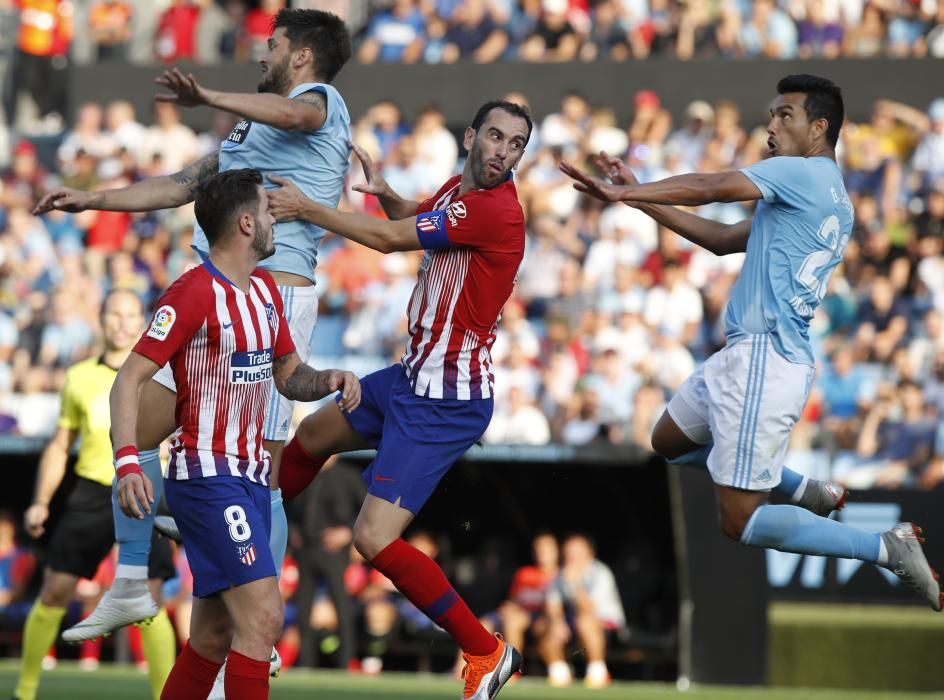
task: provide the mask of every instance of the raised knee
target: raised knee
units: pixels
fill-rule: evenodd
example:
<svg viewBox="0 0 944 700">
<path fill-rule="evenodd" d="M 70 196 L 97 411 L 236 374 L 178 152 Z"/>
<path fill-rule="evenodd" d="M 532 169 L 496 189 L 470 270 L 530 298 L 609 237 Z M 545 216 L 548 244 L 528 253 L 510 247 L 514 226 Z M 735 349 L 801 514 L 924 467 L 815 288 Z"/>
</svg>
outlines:
<svg viewBox="0 0 944 700">
<path fill-rule="evenodd" d="M 720 527 L 723 533 L 733 541 L 740 542 L 745 529 L 753 513 L 753 509 L 746 509 L 734 511 L 728 510 L 723 510 L 721 514 Z"/>
<path fill-rule="evenodd" d="M 355 524 L 353 535 L 353 543 L 357 551 L 369 562 L 383 549 L 383 545 L 375 532 L 372 532 L 370 528 L 359 521 Z"/>
</svg>

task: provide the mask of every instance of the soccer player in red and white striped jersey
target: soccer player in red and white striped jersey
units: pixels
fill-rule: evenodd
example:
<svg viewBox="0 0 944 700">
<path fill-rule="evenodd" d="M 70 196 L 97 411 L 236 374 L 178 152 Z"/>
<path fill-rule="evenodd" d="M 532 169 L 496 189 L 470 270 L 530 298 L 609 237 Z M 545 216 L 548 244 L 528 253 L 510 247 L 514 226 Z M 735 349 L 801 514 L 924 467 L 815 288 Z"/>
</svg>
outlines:
<svg viewBox="0 0 944 700">
<path fill-rule="evenodd" d="M 405 201 L 392 192 L 364 152 L 355 147 L 369 181 L 361 190 L 378 196 L 391 221 L 330 210 L 304 197 L 289 181 L 272 179 L 283 187 L 269 191 L 270 205 L 278 219 L 303 219 L 382 252 L 401 250 L 425 250 L 416 286 L 407 309 L 410 338 L 400 363 L 363 378 L 363 405 L 346 415 L 330 404 L 304 420 L 283 454 L 279 482 L 288 499 L 309 483 L 328 455 L 353 448 L 377 447 L 377 456 L 364 475 L 369 491 L 354 528 L 354 545 L 373 566 L 387 576 L 412 603 L 453 636 L 466 656 L 464 700 L 491 700 L 521 663 L 518 651 L 486 631 L 432 560 L 400 537 L 449 469 L 487 429 L 492 413 L 494 380 L 490 351 L 501 309 L 511 293 L 524 250 L 525 223 L 511 174 L 529 140 L 532 124 L 527 110 L 509 102 L 489 102 L 481 107 L 464 136 L 469 155 L 462 174 L 447 181 L 434 197 L 422 203 Z"/>
<path fill-rule="evenodd" d="M 181 276 L 161 298 L 150 325 L 117 375 L 111 396 L 111 419 L 116 455 L 118 504 L 127 515 L 141 518 L 153 502 L 153 487 L 139 466 L 135 434 L 140 390 L 164 363 L 170 363 L 177 388 L 175 417 L 181 431 L 172 444 L 166 488 L 167 500 L 186 543 L 195 594 L 189 643 L 181 653 L 164 687 L 162 699 L 205 700 L 224 659 L 228 659 L 224 689 L 229 700 L 260 700 L 268 697 L 270 652 L 282 629 L 282 608 L 269 541 L 270 517 L 268 480 L 272 459 L 263 446 L 262 424 L 272 381 L 286 397 L 310 402 L 339 390 L 340 410 L 354 410 L 361 399 L 359 382 L 351 373 L 334 370 L 318 371 L 300 362 L 283 313 L 282 299 L 270 274 L 255 265 L 274 251 L 272 228 L 274 222 L 257 169 L 221 171 L 197 189 L 195 214 L 210 243 L 209 255 L 202 265 Z"/>
</svg>

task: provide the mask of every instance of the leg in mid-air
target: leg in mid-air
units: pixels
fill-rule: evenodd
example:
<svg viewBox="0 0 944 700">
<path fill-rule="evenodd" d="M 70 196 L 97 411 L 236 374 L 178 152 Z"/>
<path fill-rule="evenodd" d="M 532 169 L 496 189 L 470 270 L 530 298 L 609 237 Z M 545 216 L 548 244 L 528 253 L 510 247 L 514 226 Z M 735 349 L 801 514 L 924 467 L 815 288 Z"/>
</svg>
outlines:
<svg viewBox="0 0 944 700">
<path fill-rule="evenodd" d="M 174 432 L 176 394 L 160 381 L 163 367 L 156 380 L 147 382 L 140 392 L 137 434 L 141 451 L 139 457 L 140 466 L 151 482 L 154 492 L 154 503 L 149 504 L 149 511 L 142 508 L 143 517 L 139 519 L 123 514 L 113 493 L 112 500 L 115 539 L 118 544 L 119 561 L 115 579 L 111 588 L 102 598 L 90 615 L 63 633 L 63 640 L 76 642 L 101 636 L 121 627 L 153 618 L 158 612 L 158 606 L 147 586 L 148 563 L 151 547 L 155 514 L 163 492 L 163 476 L 159 454 L 160 443 Z"/>
<path fill-rule="evenodd" d="M 781 481 L 772 490 L 789 499 L 795 504 L 824 517 L 844 508 L 848 492 L 845 487 L 830 481 L 812 479 L 783 465 Z M 675 421 L 667 410 L 660 418 L 655 427 L 652 437 L 653 449 L 669 463 L 700 469 L 707 471 L 707 459 L 714 445 L 709 436 L 709 442 L 702 444 L 695 442 Z"/>
<path fill-rule="evenodd" d="M 935 611 L 944 609 L 944 595 L 937 575 L 927 562 L 920 545 L 923 536 L 918 526 L 904 522 L 884 533 L 869 533 L 823 516 L 830 500 L 823 493 L 807 502 L 825 504 L 819 511 L 794 505 L 769 505 L 769 491 L 782 481 L 780 474 L 791 431 L 807 400 L 813 366 L 788 362 L 772 348 L 768 336 L 754 336 L 748 341 L 727 347 L 710 358 L 682 385 L 653 433 L 653 447 L 671 462 L 681 454 L 705 451 L 705 464 L 716 486 L 721 530 L 730 538 L 745 544 L 788 552 L 857 559 L 888 568 L 926 599 Z M 805 489 L 818 482 L 809 481 Z M 833 507 L 842 505 L 841 497 Z M 840 493 L 831 489 L 825 493 Z"/>
</svg>

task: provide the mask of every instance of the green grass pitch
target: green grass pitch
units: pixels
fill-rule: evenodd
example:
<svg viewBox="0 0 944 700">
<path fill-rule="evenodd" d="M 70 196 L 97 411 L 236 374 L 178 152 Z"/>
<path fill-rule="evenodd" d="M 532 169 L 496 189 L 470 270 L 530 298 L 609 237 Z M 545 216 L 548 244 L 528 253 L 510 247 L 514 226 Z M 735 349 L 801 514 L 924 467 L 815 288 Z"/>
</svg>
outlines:
<svg viewBox="0 0 944 700">
<path fill-rule="evenodd" d="M 576 684 L 572 689 L 553 689 L 540 679 L 525 679 L 503 690 L 500 700 L 664 700 L 668 698 L 691 698 L 699 700 L 884 700 L 910 700 L 944 698 L 944 694 L 902 693 L 792 689 L 736 688 L 695 688 L 683 693 L 666 684 L 618 683 L 603 691 L 589 691 Z M 293 670 L 271 683 L 270 699 L 278 700 L 458 700 L 461 690 L 460 682 L 446 678 L 393 673 L 370 678 L 327 671 Z M 150 696 L 145 676 L 128 667 L 105 665 L 95 672 L 82 672 L 73 663 L 61 663 L 57 669 L 43 674 L 38 700 L 148 700 Z M 11 696 L 16 676 L 16 660 L 0 661 L 0 698 L 5 700 Z"/>
</svg>

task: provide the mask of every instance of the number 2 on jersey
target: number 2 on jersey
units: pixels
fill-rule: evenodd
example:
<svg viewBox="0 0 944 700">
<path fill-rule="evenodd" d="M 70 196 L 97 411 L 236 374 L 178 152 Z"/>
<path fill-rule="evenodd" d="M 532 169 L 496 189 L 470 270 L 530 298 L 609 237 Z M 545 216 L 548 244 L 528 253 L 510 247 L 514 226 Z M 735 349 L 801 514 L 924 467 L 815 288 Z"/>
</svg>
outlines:
<svg viewBox="0 0 944 700">
<path fill-rule="evenodd" d="M 252 535 L 250 526 L 246 519 L 246 515 L 244 510 L 241 506 L 233 505 L 226 508 L 224 512 L 224 517 L 226 522 L 229 527 L 229 535 L 234 542 L 243 542 L 249 539 Z"/>
<path fill-rule="evenodd" d="M 849 236 L 840 236 L 840 224 L 838 219 L 835 215 L 831 215 L 822 222 L 818 231 L 818 237 L 830 247 L 810 253 L 804 260 L 795 278 L 814 295 L 817 301 L 821 301 L 827 291 L 828 283 L 828 273 L 831 268 L 830 264 L 838 253 L 841 257 Z"/>
</svg>

